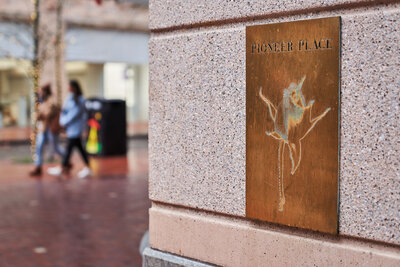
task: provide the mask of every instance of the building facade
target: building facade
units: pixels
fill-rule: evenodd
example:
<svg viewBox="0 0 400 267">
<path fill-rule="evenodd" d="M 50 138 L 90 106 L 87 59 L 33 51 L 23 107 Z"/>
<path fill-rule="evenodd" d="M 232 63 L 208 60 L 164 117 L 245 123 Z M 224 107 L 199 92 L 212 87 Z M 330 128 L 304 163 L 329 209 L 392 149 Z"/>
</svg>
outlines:
<svg viewBox="0 0 400 267">
<path fill-rule="evenodd" d="M 150 1 L 150 110 L 149 133 L 150 178 L 149 193 L 152 204 L 150 211 L 150 248 L 144 251 L 144 266 L 182 266 L 206 266 L 210 265 L 231 266 L 398 266 L 400 262 L 400 186 L 399 115 L 400 9 L 398 1 L 294 1 L 162 1 Z M 246 218 L 246 26 L 335 16 L 341 16 L 341 59 L 339 188 L 338 220 L 339 226 L 338 235 L 325 234 Z"/>
<path fill-rule="evenodd" d="M 76 79 L 81 83 L 86 97 L 99 97 L 124 99 L 127 103 L 127 114 L 130 122 L 147 121 L 148 99 L 148 84 L 147 80 L 148 60 L 148 1 L 101 1 L 100 5 L 94 1 L 64 0 L 61 16 L 61 27 L 57 30 L 57 21 L 60 16 L 57 12 L 58 0 L 40 0 L 40 48 L 42 63 L 41 84 L 50 83 L 56 88 L 56 37 L 57 31 L 61 31 L 61 69 L 62 91 L 65 97 L 68 79 Z M 0 126 L 29 126 L 32 91 L 29 68 L 33 55 L 32 49 L 33 45 L 32 27 L 30 19 L 33 11 L 33 3 L 29 0 L 0 0 L 0 91 L 1 119 Z"/>
</svg>

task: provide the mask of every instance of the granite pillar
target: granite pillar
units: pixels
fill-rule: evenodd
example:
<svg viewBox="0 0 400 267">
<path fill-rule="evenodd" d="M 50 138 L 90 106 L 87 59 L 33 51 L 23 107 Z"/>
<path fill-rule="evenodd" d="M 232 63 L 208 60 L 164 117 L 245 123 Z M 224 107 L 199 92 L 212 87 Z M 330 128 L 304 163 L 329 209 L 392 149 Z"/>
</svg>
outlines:
<svg viewBox="0 0 400 267">
<path fill-rule="evenodd" d="M 400 58 L 400 4 L 395 1 L 358 1 L 354 0 L 326 1 L 322 4 L 318 1 L 276 1 L 272 3 L 261 1 L 204 1 L 150 1 L 150 111 L 149 115 L 150 197 L 153 203 L 150 213 L 150 246 L 155 249 L 212 264 L 227 266 L 253 266 L 289 264 L 316 265 L 381 265 L 394 266 L 400 264 L 400 148 L 399 143 L 400 121 L 400 78 L 398 74 Z M 246 91 L 245 26 L 326 17 L 342 16 L 340 165 L 339 186 L 339 234 L 335 236 L 245 219 L 246 175 L 245 171 L 246 135 L 245 100 Z"/>
</svg>

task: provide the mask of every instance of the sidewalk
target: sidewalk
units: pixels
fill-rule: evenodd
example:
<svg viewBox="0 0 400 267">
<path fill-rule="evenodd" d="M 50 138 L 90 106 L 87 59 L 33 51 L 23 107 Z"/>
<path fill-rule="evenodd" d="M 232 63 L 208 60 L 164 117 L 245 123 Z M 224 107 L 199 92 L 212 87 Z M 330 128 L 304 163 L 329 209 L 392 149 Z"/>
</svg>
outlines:
<svg viewBox="0 0 400 267">
<path fill-rule="evenodd" d="M 22 127 L 15 126 L 11 127 L 0 127 L 0 144 L 6 144 L 19 143 L 21 144 L 30 142 L 31 128 L 29 127 Z M 128 138 L 143 137 L 147 136 L 148 132 L 148 122 L 139 122 L 137 123 L 129 123 L 127 126 L 127 134 Z"/>
<path fill-rule="evenodd" d="M 148 227 L 148 211 L 150 204 L 148 197 L 148 161 L 147 140 L 141 139 L 129 140 L 128 156 L 103 158 L 97 157 L 90 158 L 94 174 L 91 179 L 77 179 L 76 174 L 83 166 L 76 152 L 73 156 L 73 169 L 71 175 L 59 179 L 45 174 L 39 179 L 32 179 L 27 175 L 34 165 L 17 163 L 10 157 L 29 157 L 29 145 L 3 146 L 0 151 L 0 213 L 4 215 L 0 217 L 0 266 L 141 266 L 141 257 L 139 253 L 140 240 Z M 44 170 L 57 164 L 44 164 Z"/>
</svg>

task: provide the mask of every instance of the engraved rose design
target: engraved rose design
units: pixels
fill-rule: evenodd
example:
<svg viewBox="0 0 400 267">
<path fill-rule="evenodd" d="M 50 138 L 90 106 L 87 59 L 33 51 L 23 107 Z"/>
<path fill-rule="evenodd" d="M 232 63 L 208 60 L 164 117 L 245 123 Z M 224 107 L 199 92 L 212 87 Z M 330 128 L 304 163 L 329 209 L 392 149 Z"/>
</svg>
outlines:
<svg viewBox="0 0 400 267">
<path fill-rule="evenodd" d="M 279 200 L 279 211 L 283 211 L 285 200 L 283 181 L 284 179 L 284 157 L 285 147 L 287 147 L 289 151 L 289 155 L 291 162 L 291 174 L 293 175 L 299 166 L 301 161 L 301 150 L 302 152 L 301 142 L 311 131 L 315 126 L 330 110 L 328 107 L 323 113 L 312 119 L 312 108 L 315 101 L 311 99 L 307 104 L 302 91 L 302 87 L 306 76 L 304 76 L 298 84 L 291 83 L 288 88 L 284 90 L 282 100 L 277 107 L 263 95 L 261 86 L 259 93 L 259 96 L 268 108 L 270 117 L 274 123 L 274 131 L 265 133 L 270 136 L 279 141 L 278 156 L 278 178 Z"/>
</svg>

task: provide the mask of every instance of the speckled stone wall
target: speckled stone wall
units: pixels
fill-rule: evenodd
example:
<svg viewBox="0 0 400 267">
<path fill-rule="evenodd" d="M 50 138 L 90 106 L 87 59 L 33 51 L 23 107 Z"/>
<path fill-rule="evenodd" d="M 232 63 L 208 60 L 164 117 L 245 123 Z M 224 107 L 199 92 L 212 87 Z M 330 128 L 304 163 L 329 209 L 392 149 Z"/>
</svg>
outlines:
<svg viewBox="0 0 400 267">
<path fill-rule="evenodd" d="M 314 17 L 321 11 L 344 10 L 360 6 L 367 7 L 373 7 L 378 4 L 385 3 L 393 3 L 398 1 L 390 0 L 326 0 L 322 1 L 314 0 L 293 0 L 289 1 L 281 0 L 270 1 L 260 0 L 215 0 L 211 1 L 203 0 L 154 0 L 150 2 L 150 28 L 154 30 L 159 30 L 169 28 L 188 28 L 189 25 L 207 23 L 211 24 L 223 21 L 231 22 L 238 21 L 250 21 L 254 19 L 261 19 L 265 17 L 282 17 L 299 14 L 312 13 Z"/>
<path fill-rule="evenodd" d="M 400 74 L 400 5 L 394 1 L 343 1 L 326 1 L 322 7 L 319 1 L 293 1 L 289 4 L 269 4 L 264 1 L 203 1 L 150 1 L 150 26 L 152 30 L 150 45 L 150 119 L 149 123 L 150 163 L 150 198 L 154 201 L 241 217 L 245 217 L 245 90 L 245 27 L 249 25 L 334 16 L 342 16 L 341 111 L 341 132 L 339 234 L 400 245 Z"/>
</svg>

